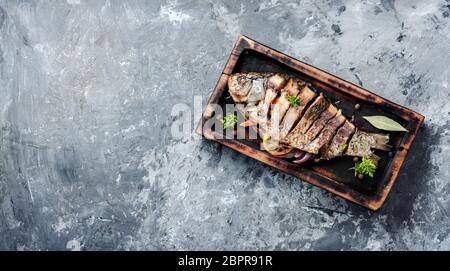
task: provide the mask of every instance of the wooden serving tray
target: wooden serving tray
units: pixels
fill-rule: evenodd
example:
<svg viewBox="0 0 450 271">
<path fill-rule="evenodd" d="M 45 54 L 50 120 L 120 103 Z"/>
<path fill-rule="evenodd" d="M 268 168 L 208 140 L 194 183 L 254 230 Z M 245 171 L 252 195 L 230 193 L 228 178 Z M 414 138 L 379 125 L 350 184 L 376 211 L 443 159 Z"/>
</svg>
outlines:
<svg viewBox="0 0 450 271">
<path fill-rule="evenodd" d="M 409 109 L 387 100 L 369 91 L 312 66 L 286 55 L 244 36 L 240 36 L 234 46 L 224 69 L 210 97 L 197 128 L 196 132 L 208 139 L 216 141 L 237 151 L 260 161 L 281 171 L 297 177 L 312 184 L 375 211 L 381 207 L 388 195 L 399 173 L 400 169 L 421 125 L 424 120 L 423 116 Z M 203 125 L 208 120 L 215 117 L 212 110 L 212 104 L 218 104 L 223 107 L 226 103 L 233 103 L 229 96 L 227 82 L 230 74 L 249 71 L 262 72 L 278 72 L 294 76 L 310 83 L 313 89 L 322 93 L 333 102 L 339 101 L 336 105 L 348 119 L 354 118 L 354 124 L 360 129 L 370 132 L 381 132 L 390 134 L 390 144 L 394 146 L 392 157 L 388 157 L 388 152 L 376 151 L 377 155 L 381 157 L 376 174 L 373 179 L 367 178 L 361 181 L 354 177 L 354 172 L 348 169 L 354 165 L 351 157 L 342 157 L 316 163 L 310 161 L 301 165 L 297 165 L 287 160 L 275 157 L 260 149 L 257 140 L 225 139 L 218 136 L 224 131 L 216 131 Z M 395 120 L 404 126 L 409 132 L 384 132 L 376 129 L 361 117 L 371 115 L 383 115 Z M 358 102 L 362 108 L 356 111 L 354 107 Z"/>
</svg>

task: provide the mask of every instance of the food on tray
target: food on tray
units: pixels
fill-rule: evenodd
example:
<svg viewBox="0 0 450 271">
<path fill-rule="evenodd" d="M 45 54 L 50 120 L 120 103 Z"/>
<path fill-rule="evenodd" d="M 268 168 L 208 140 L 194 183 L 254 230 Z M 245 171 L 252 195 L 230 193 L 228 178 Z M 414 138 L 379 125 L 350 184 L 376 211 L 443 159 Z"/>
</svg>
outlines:
<svg viewBox="0 0 450 271">
<path fill-rule="evenodd" d="M 360 130 L 328 99 L 321 93 L 317 93 L 305 82 L 293 77 L 282 74 L 249 72 L 232 74 L 228 81 L 229 92 L 235 103 L 244 105 L 240 110 L 246 121 L 241 126 L 251 126 L 255 129 L 262 140 L 261 146 L 272 155 L 291 159 L 295 163 L 300 164 L 310 160 L 318 161 L 323 159 L 327 160 L 345 155 L 364 158 L 364 164 L 358 164 L 359 166 L 367 164 L 371 167 L 369 171 L 360 170 L 360 172 L 373 176 L 373 170 L 380 158 L 373 153 L 375 149 L 388 151 L 393 147 L 389 144 L 389 135 L 380 133 L 371 133 Z"/>
</svg>

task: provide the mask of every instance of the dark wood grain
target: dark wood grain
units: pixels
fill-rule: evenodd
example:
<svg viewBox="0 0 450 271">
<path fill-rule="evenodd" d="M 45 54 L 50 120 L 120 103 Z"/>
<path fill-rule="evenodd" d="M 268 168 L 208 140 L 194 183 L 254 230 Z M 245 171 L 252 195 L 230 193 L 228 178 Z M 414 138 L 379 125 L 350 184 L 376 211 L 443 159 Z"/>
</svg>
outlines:
<svg viewBox="0 0 450 271">
<path fill-rule="evenodd" d="M 244 36 L 240 36 L 234 46 L 223 71 L 209 99 L 200 121 L 195 131 L 208 139 L 213 140 L 286 173 L 290 174 L 351 201 L 373 210 L 379 209 L 386 199 L 396 179 L 412 143 L 417 134 L 420 127 L 424 120 L 423 116 L 409 109 L 387 100 L 367 90 L 284 54 Z M 399 122 L 408 129 L 407 133 L 390 132 L 390 142 L 395 148 L 395 155 L 389 158 L 386 152 L 376 152 L 382 159 L 374 179 L 370 179 L 361 181 L 356 179 L 348 168 L 354 165 L 350 157 L 343 157 L 317 163 L 309 162 L 301 166 L 296 165 L 284 159 L 275 157 L 259 149 L 255 141 L 232 139 L 219 139 L 223 132 L 203 127 L 203 123 L 213 117 L 212 104 L 224 105 L 232 102 L 228 96 L 227 80 L 232 73 L 249 71 L 270 72 L 278 72 L 288 74 L 302 79 L 311 84 L 314 89 L 321 92 L 339 107 L 349 119 L 353 115 L 355 125 L 363 130 L 370 132 L 380 132 L 362 119 L 362 115 L 385 115 Z M 358 103 L 361 105 L 361 110 L 356 111 L 353 106 Z"/>
</svg>

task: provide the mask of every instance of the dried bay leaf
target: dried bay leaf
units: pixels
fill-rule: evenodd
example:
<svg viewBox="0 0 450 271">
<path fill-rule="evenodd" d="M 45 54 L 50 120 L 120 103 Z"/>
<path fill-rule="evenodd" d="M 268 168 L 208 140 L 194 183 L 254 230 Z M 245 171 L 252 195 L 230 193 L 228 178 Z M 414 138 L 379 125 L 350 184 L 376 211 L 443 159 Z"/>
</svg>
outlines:
<svg viewBox="0 0 450 271">
<path fill-rule="evenodd" d="M 365 119 L 375 127 L 382 130 L 391 131 L 407 131 L 402 125 L 395 121 L 387 117 L 383 116 L 364 116 L 363 118 Z"/>
</svg>

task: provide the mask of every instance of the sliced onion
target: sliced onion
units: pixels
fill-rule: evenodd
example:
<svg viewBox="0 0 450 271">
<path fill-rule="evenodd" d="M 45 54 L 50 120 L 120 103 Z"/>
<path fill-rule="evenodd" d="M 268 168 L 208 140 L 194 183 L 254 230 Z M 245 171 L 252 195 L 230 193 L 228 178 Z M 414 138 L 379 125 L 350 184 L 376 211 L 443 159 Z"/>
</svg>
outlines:
<svg viewBox="0 0 450 271">
<path fill-rule="evenodd" d="M 312 156 L 310 153 L 305 153 L 297 159 L 293 160 L 292 162 L 296 164 L 301 164 L 309 160 Z"/>
<path fill-rule="evenodd" d="M 299 158 L 303 156 L 304 156 L 305 152 L 301 151 L 303 150 L 296 149 L 295 152 L 294 156 L 295 158 Z"/>
</svg>

